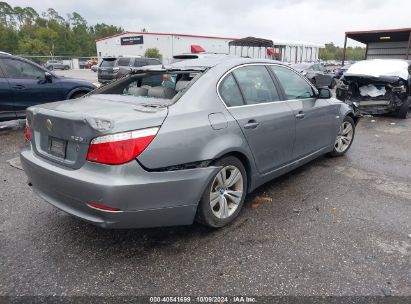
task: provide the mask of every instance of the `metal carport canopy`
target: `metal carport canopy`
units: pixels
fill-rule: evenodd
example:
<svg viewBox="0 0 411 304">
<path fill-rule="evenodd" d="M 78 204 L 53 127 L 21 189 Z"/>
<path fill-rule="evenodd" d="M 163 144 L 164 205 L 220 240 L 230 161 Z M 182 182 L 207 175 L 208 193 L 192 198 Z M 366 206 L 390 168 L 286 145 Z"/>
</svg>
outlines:
<svg viewBox="0 0 411 304">
<path fill-rule="evenodd" d="M 375 30 L 361 31 L 350 31 L 345 33 L 345 37 L 342 63 L 344 66 L 346 55 L 347 38 L 349 38 L 356 41 L 367 45 L 366 55 L 368 50 L 368 44 L 378 42 L 399 42 L 408 41 L 405 55 L 405 59 L 408 59 L 411 43 L 411 28 L 400 28 L 396 29 Z"/>
<path fill-rule="evenodd" d="M 383 40 L 394 42 L 407 41 L 409 38 L 411 32 L 411 28 L 403 28 L 399 29 L 376 30 L 364 31 L 358 31 L 346 32 L 346 37 L 365 44 L 372 42 L 379 42 Z"/>
<path fill-rule="evenodd" d="M 244 38 L 232 41 L 229 42 L 229 46 L 233 46 L 252 47 L 258 47 L 273 48 L 274 44 L 272 40 L 265 39 L 261 38 L 251 37 L 248 37 Z"/>
</svg>

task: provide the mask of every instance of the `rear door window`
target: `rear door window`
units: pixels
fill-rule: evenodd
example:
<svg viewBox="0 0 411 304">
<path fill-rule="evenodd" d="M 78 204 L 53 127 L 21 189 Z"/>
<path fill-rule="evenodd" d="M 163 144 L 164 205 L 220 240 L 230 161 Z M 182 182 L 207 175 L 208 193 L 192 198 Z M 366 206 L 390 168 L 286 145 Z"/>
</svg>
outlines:
<svg viewBox="0 0 411 304">
<path fill-rule="evenodd" d="M 148 65 L 158 65 L 162 63 L 158 60 L 153 59 L 149 59 L 148 61 Z"/>
<path fill-rule="evenodd" d="M 39 79 L 44 78 L 44 71 L 33 65 L 23 61 L 11 59 L 1 59 L 2 67 L 6 78 L 21 79 Z"/>
<path fill-rule="evenodd" d="M 226 76 L 220 84 L 219 88 L 219 92 L 221 97 L 228 107 L 233 106 L 239 106 L 244 105 L 243 98 L 241 94 L 240 90 L 232 74 L 230 72 L 230 74 Z"/>
<path fill-rule="evenodd" d="M 145 59 L 135 59 L 134 63 L 134 67 L 141 67 L 149 64 L 147 62 Z"/>
<path fill-rule="evenodd" d="M 290 69 L 281 66 L 271 65 L 270 67 L 273 71 L 277 77 L 281 84 L 284 90 L 287 99 L 300 99 L 313 98 L 316 96 L 314 91 L 310 84 L 301 77 L 300 74 L 295 72 Z"/>
<path fill-rule="evenodd" d="M 271 102 L 280 100 L 280 98 L 272 79 L 268 71 L 265 66 L 259 65 L 254 66 L 247 66 L 236 69 L 233 73 L 239 85 L 244 98 L 246 105 L 255 104 Z"/>
<path fill-rule="evenodd" d="M 129 66 L 130 62 L 130 58 L 119 58 L 117 62 L 117 65 L 120 66 Z"/>
</svg>

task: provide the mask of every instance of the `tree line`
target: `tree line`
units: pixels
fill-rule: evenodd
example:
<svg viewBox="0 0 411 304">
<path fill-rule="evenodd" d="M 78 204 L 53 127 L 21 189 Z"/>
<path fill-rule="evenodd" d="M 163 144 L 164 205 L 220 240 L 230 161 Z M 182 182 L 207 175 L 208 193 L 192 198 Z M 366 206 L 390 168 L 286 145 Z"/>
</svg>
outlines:
<svg viewBox="0 0 411 304">
<path fill-rule="evenodd" d="M 69 14 L 65 17 L 60 16 L 58 12 L 52 8 L 39 14 L 36 10 L 31 7 L 10 6 L 7 2 L 0 2 L 0 50 L 14 54 L 45 56 L 67 56 L 90 57 L 96 56 L 96 47 L 95 40 L 101 38 L 125 31 L 120 27 L 100 23 L 93 25 L 88 25 L 86 20 L 79 14 L 75 12 Z"/>
<path fill-rule="evenodd" d="M 323 60 L 336 60 L 341 61 L 343 58 L 343 51 L 344 49 L 334 45 L 334 43 L 330 42 L 332 43 L 325 44 L 325 48 L 321 48 L 320 51 L 319 57 Z M 346 60 L 363 60 L 365 56 L 365 48 L 359 47 L 347 47 L 346 50 Z"/>
</svg>

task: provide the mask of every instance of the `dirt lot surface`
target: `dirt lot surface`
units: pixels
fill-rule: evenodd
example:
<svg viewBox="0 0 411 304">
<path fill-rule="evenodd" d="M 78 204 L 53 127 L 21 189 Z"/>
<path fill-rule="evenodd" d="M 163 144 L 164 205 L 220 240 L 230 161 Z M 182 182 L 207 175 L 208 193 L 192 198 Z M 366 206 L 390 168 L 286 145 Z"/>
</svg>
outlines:
<svg viewBox="0 0 411 304">
<path fill-rule="evenodd" d="M 36 196 L 27 185 L 24 172 L 12 166 L 8 160 L 16 158 L 23 143 L 23 130 L 0 131 L 0 203 L 2 210 L 0 214 L 0 295 L 149 295 L 162 294 L 185 295 L 233 295 L 238 294 L 261 295 L 411 295 L 411 119 L 405 120 L 383 117 L 361 119 L 352 148 L 345 157 L 337 158 L 322 157 L 309 164 L 263 186 L 248 196 L 244 210 L 233 224 L 223 229 L 211 230 L 196 224 L 191 226 L 140 230 L 104 230 L 85 223 L 49 205 Z"/>
</svg>

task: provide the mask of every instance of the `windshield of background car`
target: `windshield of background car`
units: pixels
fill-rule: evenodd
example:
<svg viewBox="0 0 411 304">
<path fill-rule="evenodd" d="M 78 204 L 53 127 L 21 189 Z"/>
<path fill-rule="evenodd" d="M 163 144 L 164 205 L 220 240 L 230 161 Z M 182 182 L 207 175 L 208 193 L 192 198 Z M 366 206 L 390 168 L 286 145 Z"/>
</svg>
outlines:
<svg viewBox="0 0 411 304">
<path fill-rule="evenodd" d="M 117 95 L 141 97 L 149 99 L 151 98 L 162 99 L 167 99 L 175 101 L 180 97 L 189 86 L 199 78 L 201 73 L 197 71 L 193 72 L 187 71 L 182 72 L 174 72 L 170 73 L 158 72 L 148 72 L 140 74 L 132 74 L 94 90 L 92 94 L 112 94 Z"/>
</svg>

